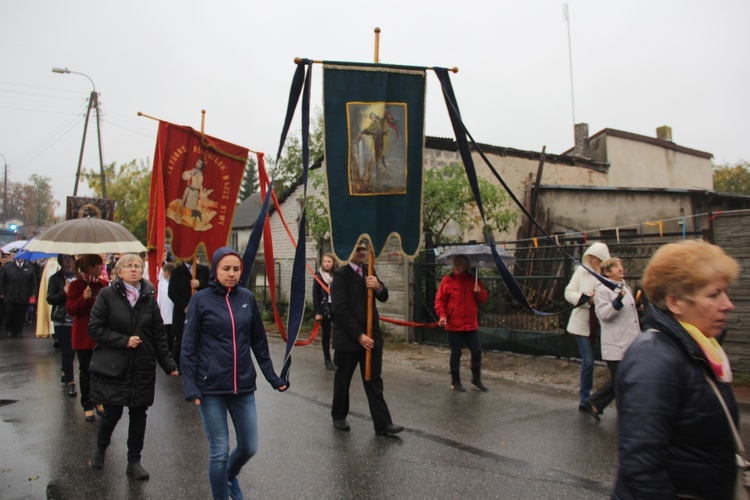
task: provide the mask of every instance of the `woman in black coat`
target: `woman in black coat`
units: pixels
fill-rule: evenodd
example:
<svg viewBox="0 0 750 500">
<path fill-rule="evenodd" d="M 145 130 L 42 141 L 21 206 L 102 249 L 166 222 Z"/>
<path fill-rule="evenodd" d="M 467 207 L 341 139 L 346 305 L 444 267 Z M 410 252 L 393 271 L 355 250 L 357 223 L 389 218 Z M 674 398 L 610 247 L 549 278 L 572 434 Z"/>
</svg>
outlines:
<svg viewBox="0 0 750 500">
<path fill-rule="evenodd" d="M 104 414 L 101 418 L 94 455 L 91 460 L 92 468 L 101 469 L 104 463 L 104 456 L 112 435 L 125 407 L 129 408 L 128 454 L 127 475 L 139 480 L 148 479 L 149 475 L 140 464 L 141 454 L 145 433 L 147 408 L 154 403 L 156 361 L 168 375 L 178 376 L 177 366 L 170 354 L 161 316 L 155 298 L 155 290 L 149 282 L 143 279 L 143 263 L 137 255 L 129 254 L 119 259 L 115 267 L 116 281 L 109 287 L 101 291 L 93 307 L 89 324 L 89 334 L 97 343 L 92 365 L 96 364 L 96 351 L 125 351 L 127 360 L 124 374 L 118 377 L 110 377 L 91 372 L 91 400 L 104 405 Z"/>
<path fill-rule="evenodd" d="M 631 344 L 618 368 L 615 390 L 618 404 L 619 468 L 612 497 L 618 499 L 679 498 L 732 499 L 737 469 L 732 426 L 739 427 L 737 408 L 731 388 L 732 374 L 728 358 L 716 339 L 723 331 L 733 305 L 727 294 L 728 287 L 739 275 L 739 265 L 719 247 L 696 240 L 664 245 L 655 253 L 644 272 L 643 286 L 653 307 L 649 313 L 649 329 Z"/>
<path fill-rule="evenodd" d="M 319 271 L 315 273 L 315 279 L 313 283 L 313 308 L 315 321 L 320 323 L 322 330 L 322 346 L 324 357 L 324 362 L 326 369 L 333 370 L 336 368 L 331 359 L 330 350 L 330 346 L 332 322 L 331 301 L 329 292 L 333 273 L 337 268 L 334 257 L 330 252 L 323 255 Z"/>
<path fill-rule="evenodd" d="M 62 371 L 61 381 L 67 385 L 69 396 L 74 397 L 77 393 L 74 376 L 74 365 L 75 352 L 72 347 L 72 317 L 66 312 L 66 299 L 69 283 L 75 278 L 74 265 L 74 258 L 69 255 L 60 254 L 57 259 L 61 269 L 50 277 L 48 281 L 46 300 L 52 306 L 51 317 L 54 327 L 55 337 L 59 344 L 61 353 Z"/>
</svg>

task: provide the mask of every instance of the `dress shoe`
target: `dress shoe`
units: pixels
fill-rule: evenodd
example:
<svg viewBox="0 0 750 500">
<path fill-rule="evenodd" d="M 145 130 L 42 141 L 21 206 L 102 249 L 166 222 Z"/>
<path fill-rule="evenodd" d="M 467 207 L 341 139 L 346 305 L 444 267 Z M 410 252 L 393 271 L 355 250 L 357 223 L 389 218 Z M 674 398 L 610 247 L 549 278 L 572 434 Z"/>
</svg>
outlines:
<svg viewBox="0 0 750 500">
<path fill-rule="evenodd" d="M 586 412 L 588 411 L 584 405 L 583 404 L 579 404 L 578 411 L 582 412 Z M 597 410 L 598 415 L 600 415 L 600 416 L 604 414 L 604 410 Z"/>
<path fill-rule="evenodd" d="M 104 464 L 105 456 L 105 449 L 103 449 L 98 446 L 96 446 L 94 453 L 91 458 L 91 466 L 95 469 L 102 469 Z"/>
<path fill-rule="evenodd" d="M 72 397 L 74 397 L 77 395 L 77 391 L 76 386 L 74 383 L 68 385 L 68 395 Z"/>
<path fill-rule="evenodd" d="M 381 436 L 394 436 L 405 429 L 401 426 L 393 424 L 389 424 L 382 429 L 383 430 L 376 431 L 376 435 Z"/>
<path fill-rule="evenodd" d="M 328 370 L 336 370 L 336 366 L 334 365 L 332 361 L 328 360 L 326 361 L 325 362 L 325 368 Z"/>
<path fill-rule="evenodd" d="M 139 480 L 145 480 L 150 478 L 149 473 L 143 468 L 139 462 L 134 463 L 128 463 L 126 471 L 126 475 L 134 479 Z"/>
<path fill-rule="evenodd" d="M 481 380 L 472 380 L 472 385 L 477 389 L 482 392 L 488 392 L 488 388 L 483 384 Z"/>
<path fill-rule="evenodd" d="M 583 406 L 585 411 L 589 413 L 596 421 L 600 421 L 599 413 L 597 411 L 593 406 L 587 399 L 582 405 Z"/>
<path fill-rule="evenodd" d="M 233 480 L 228 482 L 228 490 L 229 498 L 233 500 L 243 500 L 243 494 L 239 484 L 238 478 L 235 476 Z"/>
<path fill-rule="evenodd" d="M 343 431 L 348 431 L 350 430 L 350 426 L 348 422 L 344 419 L 345 420 L 333 420 L 333 424 L 336 429 Z"/>
<path fill-rule="evenodd" d="M 85 421 L 91 423 L 91 422 L 95 422 L 96 419 L 93 410 L 85 410 L 84 413 L 85 417 Z"/>
</svg>

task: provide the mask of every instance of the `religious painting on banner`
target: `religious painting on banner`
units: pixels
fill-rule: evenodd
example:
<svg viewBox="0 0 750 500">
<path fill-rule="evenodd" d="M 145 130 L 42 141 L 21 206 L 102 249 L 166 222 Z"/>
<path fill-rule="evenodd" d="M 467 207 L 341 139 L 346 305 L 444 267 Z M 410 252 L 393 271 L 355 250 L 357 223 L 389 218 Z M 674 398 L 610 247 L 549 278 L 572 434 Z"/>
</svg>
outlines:
<svg viewBox="0 0 750 500">
<path fill-rule="evenodd" d="M 94 198 L 86 197 L 69 197 L 66 198 L 66 220 L 88 217 L 98 218 L 111 221 L 114 221 L 115 201 L 111 199 Z"/>
<path fill-rule="evenodd" d="M 209 136 L 203 135 L 189 127 L 160 122 L 151 185 L 148 238 L 148 247 L 155 249 L 163 246 L 164 231 L 169 230 L 172 234 L 171 251 L 177 257 L 183 259 L 193 258 L 200 244 L 204 244 L 209 260 L 215 250 L 227 243 L 237 198 L 247 159 L 248 149 Z"/>
<path fill-rule="evenodd" d="M 410 256 L 416 255 L 421 245 L 422 227 L 422 177 L 424 141 L 425 70 L 421 68 L 343 63 L 324 63 L 324 80 L 325 161 L 332 248 L 338 259 L 347 260 L 361 237 L 368 236 L 377 255 L 392 235 L 400 239 L 402 251 Z"/>
</svg>

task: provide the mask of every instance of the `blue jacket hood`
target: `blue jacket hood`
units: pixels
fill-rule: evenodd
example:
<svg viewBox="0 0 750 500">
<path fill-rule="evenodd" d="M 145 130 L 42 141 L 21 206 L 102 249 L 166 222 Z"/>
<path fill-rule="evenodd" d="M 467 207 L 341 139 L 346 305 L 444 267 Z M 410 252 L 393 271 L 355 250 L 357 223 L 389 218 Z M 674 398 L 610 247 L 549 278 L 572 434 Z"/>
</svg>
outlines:
<svg viewBox="0 0 750 500">
<path fill-rule="evenodd" d="M 218 282 L 217 275 L 216 271 L 219 263 L 225 256 L 229 255 L 233 255 L 237 256 L 240 260 L 242 266 L 242 256 L 233 249 L 229 247 L 225 246 L 215 250 L 217 251 L 213 254 L 212 263 L 210 268 L 209 281 L 209 287 L 217 286 L 223 289 L 224 287 Z"/>
</svg>

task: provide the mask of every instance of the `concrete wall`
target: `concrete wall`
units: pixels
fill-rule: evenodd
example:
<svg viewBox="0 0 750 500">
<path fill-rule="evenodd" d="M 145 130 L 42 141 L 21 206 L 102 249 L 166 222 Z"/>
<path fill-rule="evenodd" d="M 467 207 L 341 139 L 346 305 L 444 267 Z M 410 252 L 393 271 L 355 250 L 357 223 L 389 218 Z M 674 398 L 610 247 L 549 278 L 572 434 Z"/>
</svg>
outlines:
<svg viewBox="0 0 750 500">
<path fill-rule="evenodd" d="M 750 332 L 747 327 L 750 322 L 750 230 L 750 211 L 721 215 L 715 219 L 713 229 L 713 242 L 724 249 L 727 253 L 738 261 L 741 267 L 739 279 L 730 288 L 729 295 L 736 309 L 728 314 L 727 323 L 728 334 L 724 342 L 724 346 L 730 361 L 735 377 L 742 376 L 747 380 L 750 376 Z"/>
<path fill-rule="evenodd" d="M 556 163 L 553 157 L 546 157 L 542 178 L 542 185 L 605 186 L 609 185 L 605 167 L 597 169 L 585 166 Z M 540 160 L 507 155 L 494 154 L 490 152 L 485 152 L 490 162 L 516 196 L 523 202 L 524 195 L 529 185 L 531 173 L 535 179 Z M 425 149 L 425 162 L 426 168 L 443 167 L 453 163 L 462 164 L 459 153 L 430 149 Z M 473 159 L 478 175 L 496 185 L 500 184 L 490 169 L 479 155 L 475 153 Z M 519 213 L 519 218 L 517 223 L 504 233 L 495 234 L 495 240 L 514 240 L 522 221 L 521 212 L 508 197 L 508 207 Z M 484 234 L 480 225 L 462 237 L 466 241 L 473 240 L 484 241 Z M 475 209 L 475 217 L 479 221 L 479 211 Z"/>
<path fill-rule="evenodd" d="M 608 186 L 625 187 L 652 188 L 704 189 L 713 190 L 713 180 L 712 163 L 709 159 L 664 148 L 653 144 L 617 137 L 603 135 L 592 139 L 592 159 L 609 162 L 610 166 Z"/>
<path fill-rule="evenodd" d="M 688 215 L 693 213 L 691 198 L 689 194 L 662 192 L 638 192 L 623 190 L 579 190 L 547 189 L 540 192 L 538 214 L 550 214 L 551 232 L 578 231 L 593 229 L 611 229 L 637 225 L 646 221 L 653 222 L 663 221 L 661 230 L 665 233 L 682 231 L 681 221 L 675 219 L 683 214 Z M 644 233 L 658 233 L 660 229 L 658 225 L 642 224 L 638 231 Z M 693 227 L 694 219 L 687 218 L 689 232 L 700 228 Z"/>
</svg>

